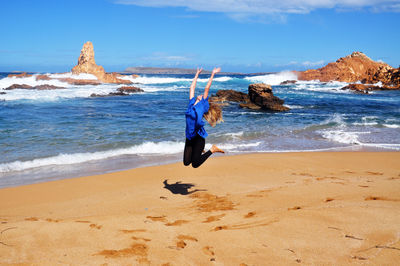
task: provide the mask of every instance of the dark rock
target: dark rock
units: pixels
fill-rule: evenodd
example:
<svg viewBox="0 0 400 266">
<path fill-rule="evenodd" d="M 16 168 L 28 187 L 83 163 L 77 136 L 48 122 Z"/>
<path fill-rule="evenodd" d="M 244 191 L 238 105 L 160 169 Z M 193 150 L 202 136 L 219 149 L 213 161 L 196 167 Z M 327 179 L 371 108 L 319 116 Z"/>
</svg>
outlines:
<svg viewBox="0 0 400 266">
<path fill-rule="evenodd" d="M 239 104 L 239 105 L 241 108 L 245 108 L 255 110 L 259 110 L 263 109 L 259 106 L 249 101 L 250 102 L 244 103 Z"/>
<path fill-rule="evenodd" d="M 232 90 L 221 90 L 217 91 L 216 96 L 212 96 L 209 101 L 215 103 L 222 105 L 225 101 L 236 102 L 240 102 L 239 106 L 242 108 L 246 108 L 254 110 L 258 110 L 265 109 L 263 110 L 282 111 L 286 111 L 290 108 L 283 106 L 284 101 L 273 95 L 272 89 L 269 85 L 263 84 L 250 84 L 248 90 L 248 94 Z"/>
<path fill-rule="evenodd" d="M 1 95 L 7 94 L 4 92 L 0 92 L 0 96 Z"/>
<path fill-rule="evenodd" d="M 4 89 L 7 90 L 19 89 L 23 89 L 36 90 L 34 89 L 41 90 L 48 90 L 61 89 L 65 89 L 64 87 L 60 87 L 52 85 L 44 84 L 45 85 L 32 86 L 25 84 L 14 84 Z"/>
<path fill-rule="evenodd" d="M 283 85 L 294 84 L 298 81 L 296 80 L 287 80 L 280 83 L 280 85 Z"/>
<path fill-rule="evenodd" d="M 248 88 L 248 94 L 251 102 L 261 107 L 261 109 L 276 111 L 285 111 L 290 110 L 287 106 L 283 106 L 284 100 L 281 99 L 273 95 L 271 86 L 261 83 L 257 84 L 250 84 Z"/>
<path fill-rule="evenodd" d="M 369 91 L 384 90 L 400 90 L 400 86 L 379 86 L 367 84 L 350 84 L 342 88 L 342 90 L 352 90 L 356 92 L 361 93 L 368 94 Z"/>
<path fill-rule="evenodd" d="M 33 89 L 33 87 L 29 85 L 25 84 L 14 84 L 6 88 L 4 89 L 6 90 L 21 89 Z"/>
<path fill-rule="evenodd" d="M 91 94 L 90 97 L 101 97 L 116 96 L 125 96 L 129 95 L 129 94 L 122 92 L 112 92 L 108 94 L 102 94 L 104 95 L 98 94 L 94 94 L 96 93 Z"/>
<path fill-rule="evenodd" d="M 240 92 L 232 90 L 219 90 L 218 92 L 217 90 L 216 96 L 212 97 L 212 101 L 217 102 L 231 101 L 234 102 L 245 102 L 249 101 L 249 98 L 247 94 Z"/>
<path fill-rule="evenodd" d="M 45 85 L 40 85 L 33 87 L 33 89 L 42 90 L 48 90 L 61 89 L 65 89 L 65 87 L 56 86 L 47 84 L 43 84 Z"/>
<path fill-rule="evenodd" d="M 122 92 L 130 93 L 143 92 L 143 89 L 137 87 L 131 86 L 123 86 L 125 87 L 121 87 L 117 89 L 117 91 Z"/>
</svg>

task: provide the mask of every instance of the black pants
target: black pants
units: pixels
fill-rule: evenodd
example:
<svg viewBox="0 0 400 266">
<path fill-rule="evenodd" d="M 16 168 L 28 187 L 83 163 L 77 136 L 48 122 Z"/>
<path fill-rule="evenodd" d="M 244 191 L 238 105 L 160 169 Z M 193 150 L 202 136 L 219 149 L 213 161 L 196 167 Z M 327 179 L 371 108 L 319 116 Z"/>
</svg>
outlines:
<svg viewBox="0 0 400 266">
<path fill-rule="evenodd" d="M 205 140 L 202 136 L 196 135 L 195 137 L 190 140 L 186 138 L 183 161 L 184 165 L 187 166 L 191 164 L 193 168 L 197 168 L 198 167 L 205 162 L 208 158 L 212 154 L 210 150 L 203 154 L 202 153 L 204 149 L 205 145 Z"/>
</svg>

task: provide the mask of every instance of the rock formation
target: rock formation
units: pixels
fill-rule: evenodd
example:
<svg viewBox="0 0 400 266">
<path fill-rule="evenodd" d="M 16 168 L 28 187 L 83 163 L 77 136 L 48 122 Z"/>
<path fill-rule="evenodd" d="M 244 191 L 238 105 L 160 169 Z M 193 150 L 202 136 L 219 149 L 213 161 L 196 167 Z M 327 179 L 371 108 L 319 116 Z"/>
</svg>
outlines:
<svg viewBox="0 0 400 266">
<path fill-rule="evenodd" d="M 248 89 L 248 93 L 250 101 L 261 108 L 262 109 L 276 111 L 285 111 L 289 110 L 289 108 L 285 106 L 283 106 L 284 100 L 281 99 L 273 95 L 272 89 L 270 85 L 262 84 L 264 83 L 260 83 L 258 84 L 253 84 L 249 85 Z"/>
<path fill-rule="evenodd" d="M 73 74 L 86 73 L 95 75 L 101 82 L 107 83 L 128 84 L 132 82 L 128 80 L 120 79 L 122 75 L 115 73 L 106 73 L 103 67 L 96 64 L 94 56 L 93 44 L 89 41 L 84 44 L 80 55 L 78 59 L 78 64 L 71 70 Z"/>
<path fill-rule="evenodd" d="M 124 86 L 119 88 L 118 87 L 117 91 L 126 93 L 130 93 L 143 92 L 143 89 L 137 87 L 131 86 Z"/>
<path fill-rule="evenodd" d="M 10 74 L 6 77 L 10 77 L 8 78 L 12 77 L 21 78 L 26 77 L 30 77 L 33 75 L 29 74 L 28 74 L 25 72 L 18 74 Z"/>
<path fill-rule="evenodd" d="M 249 85 L 248 90 L 248 94 L 232 90 L 219 90 L 216 95 L 211 97 L 209 101 L 220 104 L 226 101 L 239 102 L 239 106 L 243 108 L 247 108 L 255 110 L 286 111 L 290 109 L 282 104 L 285 102 L 281 99 L 273 95 L 271 86 L 265 84 L 259 83 L 261 84 L 253 84 Z"/>
<path fill-rule="evenodd" d="M 373 61 L 362 52 L 354 52 L 350 55 L 339 59 L 335 62 L 330 63 L 321 68 L 308 70 L 301 72 L 297 72 L 299 80 L 320 80 L 321 82 L 338 81 L 352 83 L 359 81 L 365 84 L 372 84 L 380 82 L 385 86 L 396 87 L 400 85 L 400 69 L 393 68 L 386 63 Z"/>
<path fill-rule="evenodd" d="M 342 88 L 342 90 L 352 90 L 356 92 L 367 94 L 370 92 L 368 91 L 383 90 L 399 90 L 400 88 L 400 86 L 393 86 L 395 87 L 389 86 L 379 86 L 368 84 L 356 84 L 352 83 L 354 84 L 350 84 Z"/>
<path fill-rule="evenodd" d="M 36 90 L 48 90 L 61 89 L 65 89 L 65 87 L 62 87 L 46 84 L 34 86 L 32 86 L 25 84 L 14 84 L 4 89 L 5 90 L 21 89 Z"/>
</svg>

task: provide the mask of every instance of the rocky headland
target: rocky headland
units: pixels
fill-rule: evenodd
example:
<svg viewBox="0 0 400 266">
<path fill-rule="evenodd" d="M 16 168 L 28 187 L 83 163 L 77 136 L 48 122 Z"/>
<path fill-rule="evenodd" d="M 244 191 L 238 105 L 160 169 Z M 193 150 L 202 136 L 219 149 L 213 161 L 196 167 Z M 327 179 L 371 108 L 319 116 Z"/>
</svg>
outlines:
<svg viewBox="0 0 400 266">
<path fill-rule="evenodd" d="M 322 82 L 337 81 L 350 83 L 351 84 L 343 88 L 353 90 L 358 92 L 367 93 L 371 90 L 396 90 L 400 89 L 400 68 L 394 68 L 383 62 L 374 61 L 361 52 L 353 52 L 352 54 L 342 58 L 339 58 L 336 62 L 332 62 L 321 68 L 317 69 L 312 69 L 300 72 L 296 72 L 299 80 L 303 80 L 307 81 L 312 80 L 318 80 Z M 361 82 L 361 84 L 353 84 L 357 82 Z"/>
<path fill-rule="evenodd" d="M 286 111 L 290 109 L 283 105 L 285 101 L 273 95 L 271 86 L 263 83 L 259 83 L 257 84 L 250 84 L 248 88 L 248 94 L 232 90 L 221 90 L 217 91 L 216 95 L 212 96 L 210 101 L 224 106 L 228 102 L 237 102 L 241 108 L 246 108 L 254 110 L 282 111 Z"/>
</svg>

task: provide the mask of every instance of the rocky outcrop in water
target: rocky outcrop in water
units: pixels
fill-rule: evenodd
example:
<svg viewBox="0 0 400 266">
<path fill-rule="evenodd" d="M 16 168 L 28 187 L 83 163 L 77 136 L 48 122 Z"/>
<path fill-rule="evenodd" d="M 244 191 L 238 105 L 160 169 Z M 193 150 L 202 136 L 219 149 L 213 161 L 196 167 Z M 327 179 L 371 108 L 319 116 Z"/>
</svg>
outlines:
<svg viewBox="0 0 400 266">
<path fill-rule="evenodd" d="M 30 77 L 32 76 L 32 74 L 28 74 L 25 72 L 18 74 L 10 74 L 6 77 L 10 78 L 13 77 L 17 78 Z"/>
<path fill-rule="evenodd" d="M 131 86 L 124 86 L 119 88 L 118 87 L 117 91 L 127 93 L 132 93 L 143 92 L 143 89 L 137 87 Z"/>
<path fill-rule="evenodd" d="M 385 63 L 373 61 L 362 52 L 354 52 L 350 55 L 339 59 L 335 62 L 330 63 L 321 68 L 308 70 L 301 72 L 297 72 L 299 80 L 320 80 L 321 82 L 338 81 L 352 83 L 359 81 L 364 84 L 374 84 L 380 82 L 383 84 L 384 89 L 394 89 L 400 86 L 400 69 L 396 69 Z M 353 88 L 356 90 L 360 90 L 361 86 L 354 84 Z M 378 86 L 367 86 L 371 89 L 378 89 Z"/>
<path fill-rule="evenodd" d="M 375 91 L 392 90 L 399 90 L 400 88 L 400 86 L 379 86 L 368 84 L 360 84 L 356 83 L 358 84 L 350 84 L 342 88 L 342 90 L 351 90 L 359 93 L 368 94 L 370 90 L 371 91 Z"/>
<path fill-rule="evenodd" d="M 106 73 L 103 67 L 96 64 L 94 56 L 93 44 L 89 41 L 84 44 L 78 59 L 78 64 L 70 70 L 74 74 L 86 73 L 91 74 L 97 77 L 101 82 L 106 83 L 129 84 L 132 82 L 128 80 L 121 79 L 122 75 L 115 73 Z"/>
<path fill-rule="evenodd" d="M 242 108 L 246 108 L 256 110 L 284 111 L 290 110 L 289 108 L 283 105 L 284 101 L 281 99 L 273 95 L 272 89 L 270 85 L 259 83 L 261 84 L 253 84 L 249 85 L 248 90 L 248 94 L 232 90 L 219 90 L 216 95 L 211 97 L 209 101 L 220 104 L 228 101 L 241 103 L 238 105 Z"/>
<path fill-rule="evenodd" d="M 253 84 L 249 85 L 248 89 L 248 93 L 250 101 L 257 106 L 258 106 L 262 109 L 266 110 L 279 111 L 285 111 L 289 110 L 289 108 L 285 106 L 283 106 L 284 100 L 281 99 L 273 95 L 272 89 L 270 85 L 260 83 L 258 84 Z M 247 108 L 251 108 L 253 106 L 251 106 Z"/>
<path fill-rule="evenodd" d="M 4 89 L 5 90 L 21 89 L 36 90 L 48 90 L 61 89 L 65 89 L 65 87 L 56 86 L 47 84 L 39 85 L 35 86 L 31 86 L 26 84 L 14 84 Z"/>
</svg>

